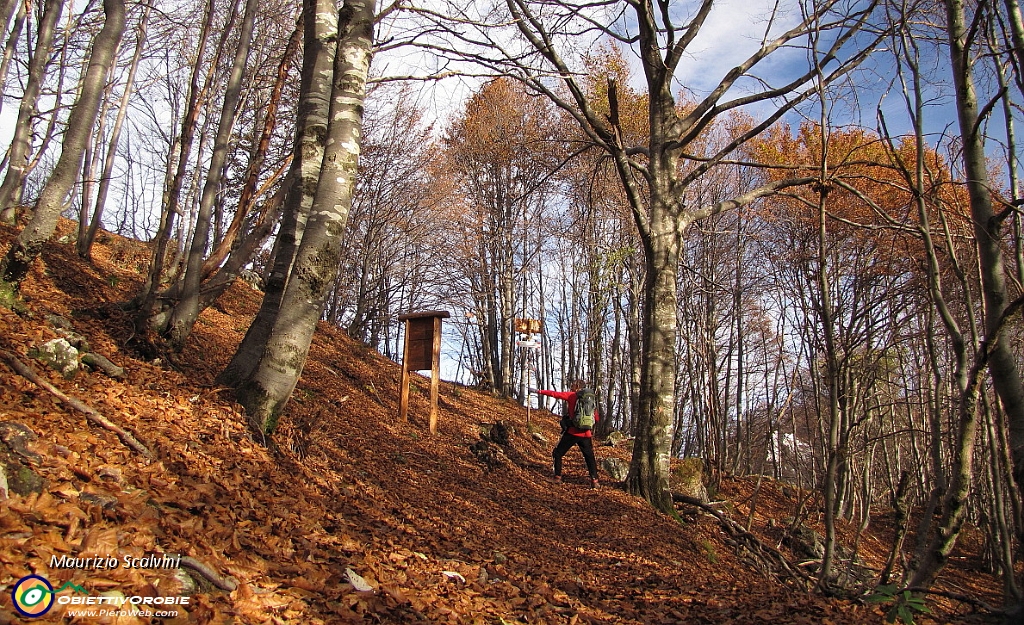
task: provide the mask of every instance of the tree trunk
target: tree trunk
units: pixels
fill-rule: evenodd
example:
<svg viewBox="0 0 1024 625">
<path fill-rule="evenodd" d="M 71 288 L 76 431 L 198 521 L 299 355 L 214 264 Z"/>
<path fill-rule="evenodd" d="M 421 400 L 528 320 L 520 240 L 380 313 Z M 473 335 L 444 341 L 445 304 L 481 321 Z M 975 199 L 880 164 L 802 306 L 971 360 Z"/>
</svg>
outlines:
<svg viewBox="0 0 1024 625">
<path fill-rule="evenodd" d="M 179 299 L 169 319 L 167 331 L 171 346 L 179 351 L 192 330 L 200 312 L 200 291 L 203 263 L 209 242 L 212 212 L 221 185 L 237 108 L 241 93 L 243 77 L 251 43 L 258 0 L 246 0 L 238 43 L 226 89 L 212 155 L 202 193 L 194 233 L 187 257 L 186 268 Z"/>
<path fill-rule="evenodd" d="M 16 288 L 26 275 L 30 265 L 53 234 L 65 200 L 72 188 L 79 171 L 86 143 L 94 127 L 106 76 L 112 64 L 125 27 L 125 6 L 123 0 L 104 0 L 104 25 L 93 41 L 88 69 L 83 79 L 80 94 L 70 113 L 61 155 L 40 195 L 33 217 L 0 263 L 0 280 Z"/>
<path fill-rule="evenodd" d="M 824 552 L 819 572 L 818 584 L 822 589 L 827 588 L 835 551 L 836 531 L 836 520 L 839 504 L 842 467 L 846 451 L 841 442 L 843 437 L 840 398 L 842 382 L 836 338 L 836 325 L 832 297 L 832 282 L 829 277 L 827 254 L 828 244 L 827 233 L 826 194 L 823 189 L 818 196 L 817 266 L 816 285 L 818 289 L 816 311 L 820 317 L 824 344 L 825 376 L 828 423 L 827 423 L 825 476 L 822 485 L 825 512 L 824 517 L 825 532 L 824 541 Z M 821 141 L 822 147 L 821 178 L 827 180 L 827 137 L 824 124 L 822 127 Z"/>
<path fill-rule="evenodd" d="M 373 0 L 349 0 L 338 14 L 339 33 L 326 144 L 321 175 L 309 219 L 282 302 L 282 308 L 258 368 L 251 379 L 239 389 L 239 397 L 255 427 L 265 436 L 272 433 L 301 373 L 327 293 L 337 271 L 356 178 L 361 141 L 362 112 L 373 41 L 374 13 Z"/>
<path fill-rule="evenodd" d="M 627 491 L 646 499 L 656 508 L 668 514 L 674 511 L 669 481 L 670 469 L 670 452 L 673 435 L 675 396 L 677 290 L 677 271 L 681 246 L 680 232 L 684 229 L 666 213 L 666 208 L 653 205 L 651 211 L 652 231 L 646 241 L 646 270 L 640 405 L 637 418 L 631 466 L 626 481 Z"/>
<path fill-rule="evenodd" d="M 296 137 L 283 218 L 275 243 L 271 270 L 265 284 L 265 294 L 260 309 L 228 366 L 217 378 L 219 383 L 237 388 L 251 377 L 259 366 L 278 315 L 297 249 L 301 241 L 320 175 L 328 124 L 332 69 L 335 57 L 338 31 L 334 5 L 327 0 L 303 0 L 303 17 L 304 49 L 299 102 L 297 112 Z"/>
<path fill-rule="evenodd" d="M 42 17 L 39 24 L 35 47 L 29 60 L 27 80 L 20 104 L 14 134 L 9 148 L 7 173 L 0 188 L 0 222 L 13 226 L 16 217 L 15 211 L 20 201 L 23 182 L 28 173 L 33 121 L 42 84 L 44 80 L 47 62 L 58 22 L 64 4 L 63 0 L 46 0 Z"/>
<path fill-rule="evenodd" d="M 7 77 L 10 68 L 10 64 L 14 56 L 30 4 L 30 0 L 10 0 L 3 14 L 5 15 L 4 27 L 0 32 L 7 33 L 7 28 L 10 24 L 10 17 L 14 19 L 13 25 L 10 29 L 8 38 L 4 48 L 2 60 L 0 60 L 0 111 L 2 111 L 6 93 Z M 16 10 L 16 14 L 12 13 Z"/>
<path fill-rule="evenodd" d="M 87 259 L 91 257 L 91 248 L 102 221 L 102 217 L 112 177 L 120 137 L 132 93 L 137 72 L 146 42 L 146 36 L 151 7 L 147 4 L 138 26 L 136 47 L 114 125 L 111 132 L 111 136 L 100 178 L 96 202 L 91 220 L 84 235 L 80 234 L 76 247 L 78 255 Z"/>
</svg>

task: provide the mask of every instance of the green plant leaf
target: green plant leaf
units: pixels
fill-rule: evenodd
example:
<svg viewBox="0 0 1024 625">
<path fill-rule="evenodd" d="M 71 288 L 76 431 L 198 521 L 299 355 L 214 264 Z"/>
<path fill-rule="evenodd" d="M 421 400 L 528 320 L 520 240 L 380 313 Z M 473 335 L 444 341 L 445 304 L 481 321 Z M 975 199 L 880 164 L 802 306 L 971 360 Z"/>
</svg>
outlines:
<svg viewBox="0 0 1024 625">
<path fill-rule="evenodd" d="M 894 623 L 897 618 L 897 608 L 898 607 L 894 606 L 886 613 L 885 620 L 888 623 Z"/>
</svg>

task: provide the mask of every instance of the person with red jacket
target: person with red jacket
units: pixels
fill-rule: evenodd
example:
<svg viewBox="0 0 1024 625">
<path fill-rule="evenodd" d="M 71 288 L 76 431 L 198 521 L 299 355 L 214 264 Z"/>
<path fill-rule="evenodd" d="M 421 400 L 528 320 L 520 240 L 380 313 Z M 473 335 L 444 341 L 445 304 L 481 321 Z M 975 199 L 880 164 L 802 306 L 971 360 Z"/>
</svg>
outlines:
<svg viewBox="0 0 1024 625">
<path fill-rule="evenodd" d="M 583 381 L 576 380 L 571 384 L 570 391 L 561 392 L 559 391 L 530 389 L 541 395 L 555 398 L 567 402 L 567 410 L 561 421 L 562 431 L 561 437 L 553 451 L 554 469 L 554 480 L 559 483 L 562 481 L 562 460 L 564 455 L 575 445 L 579 447 L 584 457 L 590 477 L 592 488 L 597 488 L 599 484 L 598 480 L 597 467 L 593 446 L 593 435 L 591 430 L 581 430 L 571 425 L 569 415 L 573 415 L 575 411 L 578 391 L 584 387 Z M 595 410 L 594 417 L 595 423 L 599 420 L 599 416 Z"/>
</svg>

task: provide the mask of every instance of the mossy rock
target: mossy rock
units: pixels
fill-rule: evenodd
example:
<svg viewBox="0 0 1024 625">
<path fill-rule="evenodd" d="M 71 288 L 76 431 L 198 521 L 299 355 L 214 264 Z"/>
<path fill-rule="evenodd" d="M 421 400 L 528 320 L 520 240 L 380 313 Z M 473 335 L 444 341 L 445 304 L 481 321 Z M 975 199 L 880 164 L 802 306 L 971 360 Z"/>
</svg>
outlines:
<svg viewBox="0 0 1024 625">
<path fill-rule="evenodd" d="M 72 345 L 69 341 L 63 338 L 51 340 L 29 350 L 28 355 L 42 362 L 51 368 L 57 371 L 66 379 L 73 379 L 79 370 L 79 350 Z"/>
<path fill-rule="evenodd" d="M 27 308 L 24 302 L 20 297 L 18 292 L 17 285 L 0 280 L 0 306 L 7 308 L 19 314 L 27 313 Z"/>
<path fill-rule="evenodd" d="M 672 471 L 670 481 L 672 490 L 705 503 L 710 501 L 704 481 L 704 460 L 691 457 L 678 461 Z"/>
<path fill-rule="evenodd" d="M 623 482 L 627 477 L 630 465 L 620 458 L 614 457 L 604 457 L 601 462 L 602 468 L 610 475 L 612 479 L 618 482 Z"/>
</svg>

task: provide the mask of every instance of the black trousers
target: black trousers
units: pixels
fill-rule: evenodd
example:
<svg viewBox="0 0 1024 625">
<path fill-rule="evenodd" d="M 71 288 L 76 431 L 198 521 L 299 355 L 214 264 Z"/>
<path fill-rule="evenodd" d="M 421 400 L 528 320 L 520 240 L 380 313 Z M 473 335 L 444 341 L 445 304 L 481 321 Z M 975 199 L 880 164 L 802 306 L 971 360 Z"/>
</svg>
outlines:
<svg viewBox="0 0 1024 625">
<path fill-rule="evenodd" d="M 574 445 L 578 445 L 584 457 L 591 480 L 592 479 L 597 479 L 598 475 L 595 456 L 593 446 L 593 439 L 589 437 L 574 436 L 565 430 L 561 437 L 553 452 L 554 466 L 554 474 L 559 477 L 562 472 L 562 461 L 563 457 Z"/>
</svg>

